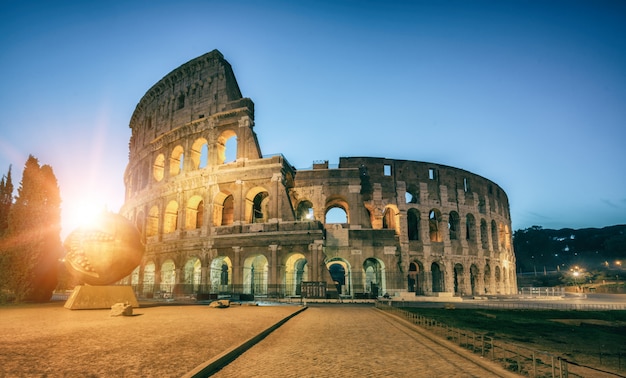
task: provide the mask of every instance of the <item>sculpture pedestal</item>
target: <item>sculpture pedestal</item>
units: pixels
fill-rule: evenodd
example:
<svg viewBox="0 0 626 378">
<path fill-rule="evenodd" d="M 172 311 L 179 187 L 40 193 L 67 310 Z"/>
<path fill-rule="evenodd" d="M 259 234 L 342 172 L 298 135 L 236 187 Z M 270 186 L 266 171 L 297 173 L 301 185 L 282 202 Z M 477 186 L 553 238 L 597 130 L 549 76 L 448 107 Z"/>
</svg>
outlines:
<svg viewBox="0 0 626 378">
<path fill-rule="evenodd" d="M 109 309 L 116 303 L 127 303 L 135 308 L 140 307 L 131 286 L 98 286 L 80 285 L 75 287 L 73 292 L 64 305 L 65 308 L 73 310 L 84 309 Z"/>
</svg>

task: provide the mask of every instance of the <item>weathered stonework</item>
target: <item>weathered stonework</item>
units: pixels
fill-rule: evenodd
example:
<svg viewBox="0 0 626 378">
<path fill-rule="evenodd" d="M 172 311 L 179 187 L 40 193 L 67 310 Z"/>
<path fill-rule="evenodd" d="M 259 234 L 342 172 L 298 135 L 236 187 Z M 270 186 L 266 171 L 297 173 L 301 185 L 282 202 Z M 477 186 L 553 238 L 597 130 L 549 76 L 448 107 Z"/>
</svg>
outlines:
<svg viewBox="0 0 626 378">
<path fill-rule="evenodd" d="M 341 157 L 338 168 L 329 168 L 328 162 L 315 162 L 310 170 L 297 170 L 281 155 L 263 156 L 254 129 L 254 105 L 250 99 L 242 97 L 230 65 L 216 49 L 178 67 L 154 85 L 139 102 L 130 122 L 132 132 L 128 167 L 125 172 L 126 200 L 121 213 L 137 225 L 146 242 L 146 253 L 141 265 L 127 280 L 145 295 L 200 294 L 232 294 L 262 296 L 320 295 L 361 297 L 387 294 L 404 296 L 509 294 L 517 291 L 508 197 L 496 183 L 464 170 L 434 163 L 366 157 Z M 328 210 L 337 211 L 346 219 L 333 224 Z M 230 149 L 236 149 L 236 158 L 228 159 Z"/>
</svg>

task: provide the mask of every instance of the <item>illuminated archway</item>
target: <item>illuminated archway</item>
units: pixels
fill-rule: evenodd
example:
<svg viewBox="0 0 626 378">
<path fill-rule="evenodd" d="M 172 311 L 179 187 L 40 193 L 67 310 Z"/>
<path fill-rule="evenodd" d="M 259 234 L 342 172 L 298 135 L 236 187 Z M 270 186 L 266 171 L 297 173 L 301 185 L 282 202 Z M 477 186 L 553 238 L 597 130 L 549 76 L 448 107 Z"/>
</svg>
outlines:
<svg viewBox="0 0 626 378">
<path fill-rule="evenodd" d="M 243 270 L 243 277 L 244 293 L 257 296 L 261 295 L 262 296 L 267 294 L 268 276 L 268 259 L 263 255 L 259 254 L 257 255 L 251 256 L 245 259 Z"/>
<path fill-rule="evenodd" d="M 296 295 L 301 295 L 301 285 L 302 281 L 308 281 L 308 268 L 307 261 L 304 255 L 300 253 L 295 253 L 289 255 L 285 263 L 285 294 L 293 296 Z"/>
<path fill-rule="evenodd" d="M 224 293 L 229 292 L 232 284 L 232 264 L 230 258 L 224 256 L 220 256 L 212 260 L 210 269 L 210 273 L 211 291 L 215 293 Z"/>
<path fill-rule="evenodd" d="M 183 289 L 184 293 L 188 294 L 198 292 L 201 282 L 201 261 L 196 257 L 188 259 L 184 266 L 183 279 L 184 288 Z"/>
<path fill-rule="evenodd" d="M 161 272 L 160 291 L 163 293 L 171 293 L 173 292 L 176 281 L 175 264 L 173 260 L 167 259 L 161 266 Z"/>
</svg>

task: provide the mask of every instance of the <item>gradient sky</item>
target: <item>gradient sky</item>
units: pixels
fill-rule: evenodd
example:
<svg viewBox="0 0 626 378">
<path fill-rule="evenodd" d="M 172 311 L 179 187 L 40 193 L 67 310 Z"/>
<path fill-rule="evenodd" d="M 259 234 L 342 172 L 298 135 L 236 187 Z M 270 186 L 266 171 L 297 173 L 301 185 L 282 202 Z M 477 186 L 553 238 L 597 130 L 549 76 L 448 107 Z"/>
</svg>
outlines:
<svg viewBox="0 0 626 378">
<path fill-rule="evenodd" d="M 5 175 L 11 163 L 16 189 L 29 153 L 54 168 L 63 198 L 63 235 L 78 225 L 77 210 L 90 204 L 118 211 L 124 200 L 123 174 L 128 160 L 129 121 L 137 103 L 151 86 L 180 65 L 215 48 L 221 51 L 233 68 L 243 95 L 255 101 L 255 127 L 263 154 L 281 153 L 297 168 L 309 168 L 316 159 L 336 164 L 340 156 L 372 156 L 440 163 L 468 170 L 497 182 L 508 193 L 514 230 L 539 225 L 548 228 L 579 228 L 626 224 L 626 1 L 263 1 L 47 1 L 3 0 L 0 4 L 0 173 Z"/>
</svg>

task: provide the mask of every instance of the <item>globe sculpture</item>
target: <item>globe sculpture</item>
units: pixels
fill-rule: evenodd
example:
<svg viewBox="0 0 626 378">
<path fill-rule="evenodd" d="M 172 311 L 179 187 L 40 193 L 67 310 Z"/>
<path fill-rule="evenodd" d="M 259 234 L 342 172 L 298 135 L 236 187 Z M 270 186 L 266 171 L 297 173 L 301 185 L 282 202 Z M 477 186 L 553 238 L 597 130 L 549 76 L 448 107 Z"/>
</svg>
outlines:
<svg viewBox="0 0 626 378">
<path fill-rule="evenodd" d="M 66 308 L 101 308 L 110 306 L 112 302 L 129 301 L 120 294 L 114 294 L 123 291 L 132 293 L 132 289 L 127 285 L 125 290 L 118 286 L 104 286 L 112 284 L 131 274 L 141 261 L 144 252 L 144 248 L 139 231 L 130 221 L 120 215 L 109 212 L 103 212 L 89 225 L 80 227 L 70 233 L 64 242 L 64 246 L 66 251 L 65 264 L 70 274 L 86 284 L 93 286 L 103 286 L 99 289 L 90 288 L 83 290 L 86 286 L 78 286 L 66 304 Z M 89 291 L 89 304 L 74 303 L 79 301 L 80 291 Z M 136 302 L 133 293 L 131 298 Z M 96 302 L 91 298 L 97 298 Z"/>
</svg>

